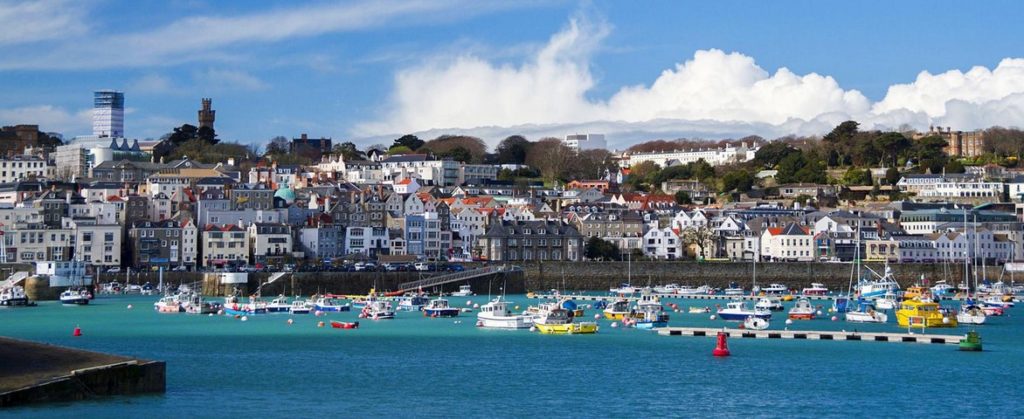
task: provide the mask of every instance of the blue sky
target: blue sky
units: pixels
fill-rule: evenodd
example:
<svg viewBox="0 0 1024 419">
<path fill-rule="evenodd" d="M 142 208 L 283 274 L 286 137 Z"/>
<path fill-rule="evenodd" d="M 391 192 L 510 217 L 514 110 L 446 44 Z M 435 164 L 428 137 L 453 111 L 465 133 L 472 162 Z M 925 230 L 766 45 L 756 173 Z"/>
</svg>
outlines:
<svg viewBox="0 0 1024 419">
<path fill-rule="evenodd" d="M 1020 20 L 1024 2 L 884 1 L 832 2 L 828 1 L 588 2 L 373 1 L 369 2 L 207 1 L 134 2 L 0 1 L 0 86 L 0 124 L 33 123 L 68 136 L 88 134 L 92 90 L 111 87 L 126 92 L 126 133 L 133 138 L 157 137 L 182 123 L 194 123 L 200 97 L 213 97 L 221 139 L 246 143 L 302 133 L 369 144 L 414 131 L 428 137 L 450 132 L 478 135 L 492 144 L 515 132 L 534 138 L 582 131 L 606 133 L 614 147 L 645 139 L 687 137 L 713 138 L 746 135 L 820 134 L 842 119 L 855 118 L 869 126 L 893 128 L 906 124 L 922 129 L 933 123 L 968 129 L 1019 124 L 1024 115 L 1024 61 Z"/>
</svg>

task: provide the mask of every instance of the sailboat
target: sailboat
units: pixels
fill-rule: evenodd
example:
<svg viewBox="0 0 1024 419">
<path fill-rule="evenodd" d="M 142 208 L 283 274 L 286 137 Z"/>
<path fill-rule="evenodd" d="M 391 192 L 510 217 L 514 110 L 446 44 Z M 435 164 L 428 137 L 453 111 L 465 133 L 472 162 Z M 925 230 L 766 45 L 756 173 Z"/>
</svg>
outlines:
<svg viewBox="0 0 1024 419">
<path fill-rule="evenodd" d="M 855 261 L 854 266 L 851 270 L 851 278 L 849 283 L 847 296 L 844 302 L 844 308 L 848 310 L 845 314 L 845 319 L 847 322 L 860 323 L 885 323 L 888 319 L 886 314 L 875 310 L 873 306 L 868 301 L 864 300 L 863 292 L 858 300 L 857 308 L 849 309 L 850 301 L 849 299 L 852 295 L 852 285 L 854 272 L 858 278 L 858 287 L 864 282 L 860 280 L 861 274 L 860 241 L 861 236 L 859 227 L 858 225 L 855 253 Z M 886 265 L 886 277 L 892 277 Z"/>
<path fill-rule="evenodd" d="M 975 304 L 974 299 L 976 299 L 978 290 L 977 272 L 975 269 L 974 298 L 971 298 L 970 286 L 966 289 L 967 298 L 962 302 L 961 309 L 956 315 L 956 319 L 958 323 L 971 324 L 979 325 L 984 324 L 987 318 L 985 309 Z M 969 272 L 969 243 L 968 245 L 968 251 L 965 251 L 964 258 L 964 282 L 968 284 Z M 966 209 L 964 209 L 964 231 L 966 234 L 967 228 L 967 222 Z M 975 234 L 976 239 L 978 234 Z"/>
</svg>

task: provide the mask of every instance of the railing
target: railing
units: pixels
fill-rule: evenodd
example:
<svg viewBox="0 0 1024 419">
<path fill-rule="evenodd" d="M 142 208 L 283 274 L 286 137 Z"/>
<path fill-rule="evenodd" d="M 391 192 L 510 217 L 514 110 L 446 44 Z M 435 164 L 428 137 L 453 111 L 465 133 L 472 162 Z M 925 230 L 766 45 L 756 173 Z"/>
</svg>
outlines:
<svg viewBox="0 0 1024 419">
<path fill-rule="evenodd" d="M 425 287 L 429 288 L 435 286 L 493 274 L 518 270 L 519 268 L 502 265 L 494 267 L 485 267 L 466 271 L 440 275 L 435 276 L 415 281 L 403 283 L 399 285 L 400 291 L 407 291 Z"/>
<path fill-rule="evenodd" d="M 0 283 L 0 289 L 5 289 L 17 285 L 28 277 L 29 273 L 25 271 L 20 271 L 13 274 L 6 280 Z"/>
</svg>

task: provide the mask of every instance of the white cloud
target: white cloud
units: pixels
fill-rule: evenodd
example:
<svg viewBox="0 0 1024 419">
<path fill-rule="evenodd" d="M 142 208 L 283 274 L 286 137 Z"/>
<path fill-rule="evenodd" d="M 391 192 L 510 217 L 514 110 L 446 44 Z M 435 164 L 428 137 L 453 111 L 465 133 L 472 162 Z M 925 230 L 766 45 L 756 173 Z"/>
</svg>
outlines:
<svg viewBox="0 0 1024 419">
<path fill-rule="evenodd" d="M 133 93 L 165 93 L 173 91 L 171 80 L 168 78 L 159 74 L 147 74 L 129 83 L 127 90 Z"/>
<path fill-rule="evenodd" d="M 210 69 L 205 71 L 194 74 L 194 78 L 197 85 L 201 86 L 205 89 L 222 91 L 227 90 L 263 90 L 270 86 L 260 79 L 244 71 L 238 70 L 214 69 Z"/>
<path fill-rule="evenodd" d="M 30 50 L 16 56 L 5 57 L 0 53 L 0 69 L 82 69 L 153 66 L 209 60 L 231 60 L 244 51 L 233 47 L 244 44 L 273 42 L 296 38 L 306 38 L 329 33 L 354 31 L 390 25 L 419 24 L 460 19 L 477 14 L 522 6 L 531 3 L 501 2 L 470 2 L 454 0 L 365 0 L 356 2 L 336 3 L 322 3 L 300 7 L 283 8 L 241 15 L 223 16 L 203 15 L 181 19 L 151 30 L 133 33 L 99 33 L 47 50 Z M 11 20 L 21 17 L 13 14 Z"/>
<path fill-rule="evenodd" d="M 79 3 L 63 0 L 37 0 L 35 1 L 18 1 L 6 2 L 0 5 L 0 46 L 23 44 L 71 37 L 86 32 L 85 12 Z"/>
<path fill-rule="evenodd" d="M 0 109 L 0 125 L 9 125 L 24 124 L 39 125 L 40 129 L 49 132 L 74 133 L 91 133 L 91 109 L 85 109 L 74 112 L 63 108 L 50 105 L 37 105 L 16 108 Z"/>
<path fill-rule="evenodd" d="M 714 49 L 698 51 L 688 60 L 662 72 L 648 85 L 622 87 L 606 100 L 592 100 L 586 95 L 596 86 L 589 59 L 609 30 L 607 26 L 572 18 L 569 25 L 519 65 L 499 65 L 473 54 L 444 55 L 424 65 L 403 69 L 395 75 L 395 88 L 379 119 L 355 127 L 359 136 L 394 135 L 420 131 L 427 136 L 449 132 L 474 133 L 493 142 L 513 133 L 561 136 L 571 132 L 602 132 L 608 134 L 612 146 L 623 146 L 635 140 L 684 136 L 714 138 L 755 134 L 770 137 L 792 134 L 821 135 L 845 119 L 857 119 L 867 128 L 896 128 L 905 123 L 922 129 L 931 124 L 952 125 L 962 129 L 1019 124 L 1024 114 L 1024 59 L 1005 59 L 992 71 L 979 66 L 966 73 L 952 71 L 934 76 L 923 72 L 913 83 L 892 86 L 884 99 L 874 104 L 857 90 L 845 89 L 832 77 L 813 73 L 799 75 L 783 67 L 770 74 L 748 56 Z"/>
</svg>

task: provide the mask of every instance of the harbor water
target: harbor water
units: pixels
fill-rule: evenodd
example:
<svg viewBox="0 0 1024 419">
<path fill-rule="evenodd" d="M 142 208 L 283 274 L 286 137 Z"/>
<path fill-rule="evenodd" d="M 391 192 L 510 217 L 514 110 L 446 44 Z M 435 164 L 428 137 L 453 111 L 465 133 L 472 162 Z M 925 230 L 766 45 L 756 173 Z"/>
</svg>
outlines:
<svg viewBox="0 0 1024 419">
<path fill-rule="evenodd" d="M 523 330 L 489 330 L 475 327 L 475 311 L 456 318 L 426 318 L 417 312 L 399 312 L 396 320 L 359 320 L 354 312 L 308 315 L 270 314 L 248 316 L 247 322 L 228 316 L 155 313 L 155 296 L 100 296 L 87 306 L 67 306 L 43 301 L 38 307 L 0 309 L 0 335 L 167 362 L 167 394 L 108 398 L 72 403 L 38 405 L 5 410 L 10 417 L 327 417 L 536 417 L 558 415 L 574 417 L 694 417 L 754 415 L 758 417 L 955 417 L 1024 417 L 1021 384 L 1024 376 L 1024 325 L 1015 308 L 977 328 L 984 340 L 983 353 L 958 352 L 956 346 L 865 342 L 731 339 L 731 357 L 713 359 L 714 338 L 660 336 L 650 331 L 611 327 L 611 321 L 601 320 L 597 335 L 551 336 Z M 789 329 L 905 332 L 890 314 L 889 324 L 872 325 L 832 322 L 826 314 L 815 320 L 794 322 Z M 672 312 L 670 326 L 734 327 L 738 324 L 709 319 L 710 314 L 687 314 L 687 306 L 713 306 L 715 301 L 663 300 L 680 305 L 681 313 Z M 345 330 L 317 326 L 318 321 L 360 321 L 360 329 Z M 486 303 L 487 296 L 451 297 L 454 306 Z M 930 329 L 924 333 L 965 334 L 969 327 Z M 785 312 L 775 312 L 771 330 L 784 328 Z M 522 296 L 509 296 L 522 309 L 537 302 Z M 72 337 L 74 327 L 79 326 L 84 336 Z M 590 321 L 598 311 L 586 310 Z"/>
</svg>

